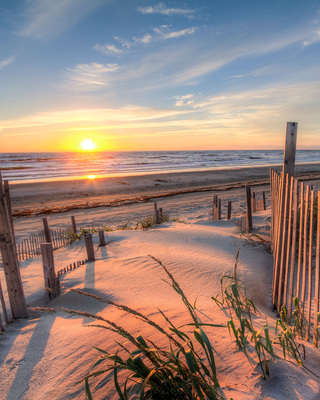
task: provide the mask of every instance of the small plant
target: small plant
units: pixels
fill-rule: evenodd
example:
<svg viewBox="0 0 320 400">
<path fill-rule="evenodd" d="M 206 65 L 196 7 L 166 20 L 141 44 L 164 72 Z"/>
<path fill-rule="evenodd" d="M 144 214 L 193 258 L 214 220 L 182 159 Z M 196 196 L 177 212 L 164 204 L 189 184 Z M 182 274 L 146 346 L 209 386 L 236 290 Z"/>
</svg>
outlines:
<svg viewBox="0 0 320 400">
<path fill-rule="evenodd" d="M 276 323 L 275 338 L 271 340 L 269 327 L 266 322 L 261 329 L 257 329 L 254 325 L 252 316 L 255 314 L 261 315 L 252 300 L 248 299 L 245 289 L 241 284 L 237 276 L 237 269 L 239 254 L 238 249 L 233 275 L 223 275 L 220 281 L 221 287 L 222 302 L 218 300 L 218 296 L 212 298 L 220 308 L 226 305 L 228 308 L 230 320 L 228 322 L 228 327 L 230 336 L 234 336 L 237 347 L 243 351 L 252 366 L 252 363 L 248 353 L 248 347 L 253 348 L 258 358 L 258 364 L 262 372 L 262 376 L 265 380 L 269 374 L 269 369 L 268 360 L 274 360 L 279 357 L 275 355 L 274 345 L 278 345 L 282 349 L 284 360 L 287 354 L 291 355 L 296 361 L 299 366 L 302 365 L 299 350 L 299 346 L 296 342 L 296 337 L 297 331 L 295 327 L 290 327 L 287 322 L 286 314 L 284 308 Z M 224 287 L 225 280 L 227 282 Z"/>
<path fill-rule="evenodd" d="M 130 308 L 96 296 L 76 290 L 77 292 L 94 298 L 99 301 L 108 303 L 128 313 L 150 325 L 168 339 L 168 349 L 162 347 L 150 340 L 146 339 L 141 335 L 135 338 L 129 332 L 119 325 L 100 316 L 66 309 L 66 312 L 92 318 L 101 321 L 104 325 L 90 325 L 113 331 L 125 339 L 130 346 L 116 342 L 120 346 L 116 353 L 112 354 L 105 350 L 96 348 L 100 352 L 100 356 L 84 379 L 88 399 L 93 399 L 89 383 L 92 378 L 113 371 L 114 383 L 120 400 L 128 400 L 130 395 L 139 392 L 140 399 L 187 400 L 223 399 L 218 390 L 218 382 L 212 345 L 202 326 L 222 326 L 211 324 L 202 324 L 198 319 L 195 309 L 188 300 L 177 281 L 163 264 L 157 259 L 152 257 L 165 271 L 170 280 L 170 285 L 180 296 L 191 318 L 191 322 L 187 326 L 194 326 L 193 337 L 181 329 L 183 327 L 176 327 L 160 309 L 159 312 L 168 324 L 168 331 L 141 313 Z M 125 381 L 121 388 L 117 375 L 120 371 L 126 372 Z M 101 369 L 96 368 L 103 364 L 107 364 Z"/>
<path fill-rule="evenodd" d="M 124 224 L 117 226 L 115 230 L 132 230 L 132 228 L 130 224 L 130 220 L 128 221 Z"/>
<path fill-rule="evenodd" d="M 155 218 L 153 217 L 145 217 L 144 219 L 138 220 L 135 226 L 135 230 L 142 229 L 144 230 L 152 227 L 156 224 Z"/>
</svg>

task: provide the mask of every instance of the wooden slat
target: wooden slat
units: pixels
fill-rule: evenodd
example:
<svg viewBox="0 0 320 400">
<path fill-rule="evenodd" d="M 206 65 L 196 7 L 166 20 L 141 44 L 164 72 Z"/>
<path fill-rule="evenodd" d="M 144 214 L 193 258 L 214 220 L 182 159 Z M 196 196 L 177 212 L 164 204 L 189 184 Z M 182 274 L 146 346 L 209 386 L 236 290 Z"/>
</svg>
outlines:
<svg viewBox="0 0 320 400">
<path fill-rule="evenodd" d="M 298 181 L 294 180 L 293 204 L 293 221 L 292 232 L 291 253 L 291 257 L 290 274 L 289 278 L 288 297 L 288 313 L 289 321 L 291 320 L 294 285 L 294 276 L 295 266 L 296 248 L 297 232 L 298 210 Z"/>
<path fill-rule="evenodd" d="M 247 233 L 251 232 L 253 227 L 252 224 L 252 218 L 251 199 L 251 193 L 250 186 L 248 185 L 245 186 L 246 196 L 247 213 L 246 216 L 246 227 Z"/>
<path fill-rule="evenodd" d="M 8 316 L 5 302 L 2 288 L 1 283 L 0 281 L 0 300 L 3 312 L 5 322 L 7 323 L 5 324 L 9 324 L 10 321 L 9 320 Z"/>
<path fill-rule="evenodd" d="M 294 179 L 292 175 L 289 181 L 288 179 L 289 200 L 288 219 L 288 228 L 287 245 L 287 249 L 285 261 L 284 288 L 283 304 L 286 309 L 288 309 L 287 295 L 288 293 L 288 285 L 289 267 L 290 263 L 291 247 L 292 225 L 293 197 L 293 193 Z"/>
<path fill-rule="evenodd" d="M 315 276 L 315 280 L 314 303 L 314 319 L 313 317 L 314 323 L 313 344 L 318 347 L 318 323 L 319 301 L 319 295 L 320 273 L 320 194 L 318 191 L 317 198 L 317 215 L 316 246 L 316 255 Z"/>
<path fill-rule="evenodd" d="M 306 340 L 309 340 L 310 330 L 311 317 L 312 295 L 312 260 L 313 250 L 312 252 L 313 240 L 314 218 L 314 192 L 312 189 L 311 193 L 310 208 L 310 212 L 309 235 L 309 247 L 308 270 L 308 288 L 307 305 L 308 303 L 307 319 Z"/>
<path fill-rule="evenodd" d="M 282 172 L 279 183 L 278 198 L 278 203 L 276 207 L 277 209 L 277 220 L 275 220 L 275 238 L 274 261 L 273 281 L 272 296 L 272 301 L 275 306 L 278 302 L 277 292 L 278 293 L 277 289 L 279 284 L 279 275 L 280 257 L 281 253 L 280 248 L 280 244 L 282 241 L 282 228 L 283 224 L 282 211 L 282 205 L 284 193 L 283 187 L 284 185 L 284 176 Z"/>
<path fill-rule="evenodd" d="M 305 201 L 305 195 L 304 186 L 303 182 L 301 182 L 300 203 L 300 211 L 299 232 L 299 238 L 298 259 L 297 279 L 296 290 L 296 296 L 299 300 L 300 299 L 301 287 L 300 289 L 301 283 L 301 274 L 302 266 L 303 244 L 303 223 L 304 219 Z"/>
<path fill-rule="evenodd" d="M 306 282 L 307 266 L 307 254 L 308 250 L 307 246 L 308 240 L 308 218 L 309 212 L 308 207 L 309 209 L 310 186 L 306 186 L 305 208 L 304 218 L 303 235 L 303 254 L 302 275 L 302 283 L 301 296 L 300 298 L 302 306 L 301 307 L 302 315 L 304 315 L 305 307 Z"/>
<path fill-rule="evenodd" d="M 288 214 L 289 184 L 289 175 L 287 174 L 284 181 L 285 182 L 284 189 L 285 190 L 283 208 L 283 214 L 282 221 L 283 219 L 281 249 L 280 262 L 279 273 L 278 296 L 278 304 L 279 310 L 283 304 L 283 300 L 282 299 L 284 291 L 284 275 L 286 255 L 287 242 L 288 230 Z"/>
</svg>

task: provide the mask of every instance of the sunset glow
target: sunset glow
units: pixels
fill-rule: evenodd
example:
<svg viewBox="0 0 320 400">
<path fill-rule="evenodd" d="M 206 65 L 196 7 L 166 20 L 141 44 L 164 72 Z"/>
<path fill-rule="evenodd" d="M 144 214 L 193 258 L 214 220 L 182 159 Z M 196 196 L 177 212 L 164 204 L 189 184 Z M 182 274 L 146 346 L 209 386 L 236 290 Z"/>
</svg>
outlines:
<svg viewBox="0 0 320 400">
<path fill-rule="evenodd" d="M 81 142 L 80 147 L 81 145 L 82 150 L 87 151 L 91 151 L 95 149 L 96 148 L 96 144 L 90 139 L 85 139 Z"/>
<path fill-rule="evenodd" d="M 4 39 L 0 44 L 0 74 L 1 96 L 0 139 L 2 152 L 103 151 L 270 149 L 281 149 L 283 145 L 283 134 L 287 120 L 299 122 L 298 148 L 320 148 L 318 116 L 320 105 L 320 5 L 318 1 L 303 2 L 288 0 L 265 2 L 235 1 L 224 2 L 208 1 L 173 1 L 145 2 L 137 0 L 123 2 L 62 0 L 56 1 L 23 0 L 4 2 L 0 27 L 0 33 Z M 25 51 L 18 51 L 28 45 Z"/>
</svg>

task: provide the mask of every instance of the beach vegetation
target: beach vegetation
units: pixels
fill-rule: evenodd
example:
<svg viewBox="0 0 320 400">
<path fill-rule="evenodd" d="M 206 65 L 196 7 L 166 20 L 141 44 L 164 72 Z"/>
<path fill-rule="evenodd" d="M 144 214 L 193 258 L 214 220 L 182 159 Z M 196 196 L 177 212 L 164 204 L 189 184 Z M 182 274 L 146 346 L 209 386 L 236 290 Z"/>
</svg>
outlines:
<svg viewBox="0 0 320 400">
<path fill-rule="evenodd" d="M 85 386 L 88 399 L 94 399 L 90 387 L 91 379 L 113 371 L 114 386 L 121 400 L 127 400 L 138 394 L 140 399 L 189 400 L 224 399 L 219 389 L 213 346 L 203 327 L 223 327 L 219 325 L 201 323 L 194 307 L 189 301 L 179 284 L 167 268 L 157 259 L 152 257 L 163 269 L 169 279 L 168 282 L 174 290 L 178 293 L 188 312 L 190 319 L 183 327 L 177 327 L 160 309 L 159 313 L 168 327 L 164 328 L 145 315 L 133 309 L 85 292 L 73 290 L 81 294 L 92 297 L 99 301 L 112 305 L 151 326 L 167 340 L 167 346 L 163 347 L 151 340 L 140 335 L 135 337 L 124 328 L 102 316 L 70 310 L 64 311 L 95 319 L 100 323 L 91 326 L 99 327 L 116 333 L 125 339 L 125 343 L 116 342 L 120 348 L 112 354 L 102 348 L 95 348 L 100 355 L 84 379 Z M 124 380 L 119 381 L 119 374 L 124 374 Z"/>
<path fill-rule="evenodd" d="M 129 220 L 122 224 L 113 227 L 105 224 L 100 227 L 95 227 L 93 226 L 89 228 L 87 227 L 81 227 L 78 233 L 72 232 L 67 232 L 67 238 L 72 242 L 77 240 L 81 240 L 85 234 L 90 233 L 96 233 L 100 230 L 104 230 L 106 232 L 121 230 L 145 230 L 153 227 L 158 224 L 156 224 L 156 220 L 154 216 L 148 216 L 138 220 L 136 223 L 133 223 Z M 185 221 L 177 217 L 170 217 L 169 214 L 163 214 L 161 218 L 161 223 L 177 222 L 182 223 L 186 223 Z"/>
<path fill-rule="evenodd" d="M 237 275 L 237 271 L 239 252 L 238 250 L 234 269 L 232 275 L 223 275 L 220 280 L 221 288 L 221 301 L 218 296 L 212 298 L 220 308 L 227 308 L 230 319 L 227 324 L 230 336 L 234 338 L 236 344 L 239 350 L 243 351 L 250 364 L 253 366 L 251 354 L 253 350 L 256 353 L 258 361 L 257 365 L 261 370 L 262 376 L 265 380 L 269 375 L 269 361 L 280 357 L 276 354 L 276 349 L 280 349 L 285 360 L 289 354 L 296 361 L 299 366 L 303 365 L 299 350 L 300 345 L 298 344 L 296 338 L 301 324 L 300 315 L 296 308 L 294 314 L 294 322 L 293 326 L 288 325 L 285 309 L 282 309 L 279 314 L 280 316 L 276 321 L 276 326 L 274 330 L 270 327 L 266 321 L 262 328 L 255 326 L 254 317 L 261 316 L 260 312 L 252 301 L 247 297 L 245 288 L 242 284 Z"/>
</svg>

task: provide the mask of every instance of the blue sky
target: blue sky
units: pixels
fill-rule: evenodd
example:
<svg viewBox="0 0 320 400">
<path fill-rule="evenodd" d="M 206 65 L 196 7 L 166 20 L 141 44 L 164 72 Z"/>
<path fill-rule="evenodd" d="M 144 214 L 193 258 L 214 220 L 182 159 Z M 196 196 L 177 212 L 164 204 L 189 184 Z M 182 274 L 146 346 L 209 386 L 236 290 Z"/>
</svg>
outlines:
<svg viewBox="0 0 320 400">
<path fill-rule="evenodd" d="M 72 0 L 0 0 L 0 152 L 76 150 L 83 139 L 90 139 L 102 150 L 164 150 L 262 148 L 283 148 L 286 121 L 298 121 L 298 148 L 320 148 L 318 115 L 320 108 L 320 1 L 266 1 L 204 0 L 200 1 Z"/>
</svg>

